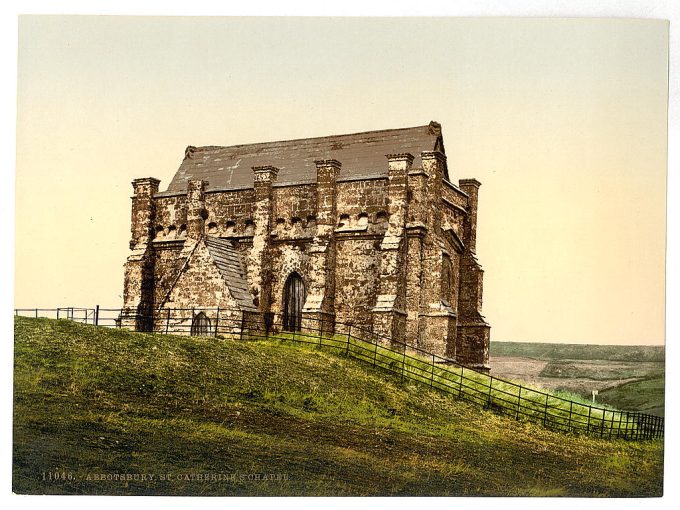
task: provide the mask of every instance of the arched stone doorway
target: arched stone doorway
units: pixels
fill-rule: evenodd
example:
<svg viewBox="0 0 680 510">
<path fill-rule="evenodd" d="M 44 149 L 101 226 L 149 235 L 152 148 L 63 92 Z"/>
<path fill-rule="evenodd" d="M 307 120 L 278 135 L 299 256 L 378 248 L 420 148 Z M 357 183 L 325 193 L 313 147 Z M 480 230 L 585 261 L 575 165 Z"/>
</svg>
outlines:
<svg viewBox="0 0 680 510">
<path fill-rule="evenodd" d="M 199 312 L 201 313 L 196 314 L 193 320 L 191 328 L 191 336 L 209 336 L 211 328 L 211 322 L 204 312 Z"/>
<path fill-rule="evenodd" d="M 283 329 L 287 331 L 301 331 L 302 310 L 306 296 L 305 286 L 301 276 L 297 273 L 293 272 L 287 278 L 284 289 L 283 316 Z"/>
</svg>

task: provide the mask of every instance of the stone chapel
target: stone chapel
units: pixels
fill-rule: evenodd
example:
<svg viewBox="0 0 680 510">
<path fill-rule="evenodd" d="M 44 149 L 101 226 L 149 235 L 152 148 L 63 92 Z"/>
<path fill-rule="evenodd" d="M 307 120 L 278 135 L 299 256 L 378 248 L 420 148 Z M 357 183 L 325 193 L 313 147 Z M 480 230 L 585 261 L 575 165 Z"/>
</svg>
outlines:
<svg viewBox="0 0 680 510">
<path fill-rule="evenodd" d="M 131 253 L 125 265 L 124 310 L 138 318 L 132 326 L 140 330 L 160 330 L 171 309 L 197 310 L 191 319 L 193 333 L 208 330 L 212 319 L 207 309 L 221 309 L 220 316 L 273 313 L 283 330 L 298 331 L 308 319 L 323 325 L 324 332 L 342 332 L 350 324 L 480 369 L 488 369 L 490 326 L 482 315 L 483 271 L 476 257 L 478 195 L 480 183 L 474 179 L 451 180 L 440 125 L 435 121 L 423 126 L 303 139 L 230 146 L 187 147 L 178 171 L 165 191 L 159 191 L 159 180 L 150 177 L 133 180 Z"/>
</svg>

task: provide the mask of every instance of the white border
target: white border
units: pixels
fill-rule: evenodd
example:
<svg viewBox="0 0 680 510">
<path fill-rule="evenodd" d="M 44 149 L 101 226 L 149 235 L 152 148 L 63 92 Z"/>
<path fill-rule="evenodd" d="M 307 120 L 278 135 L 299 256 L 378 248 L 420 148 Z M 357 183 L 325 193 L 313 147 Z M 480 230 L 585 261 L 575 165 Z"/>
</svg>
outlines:
<svg viewBox="0 0 680 510">
<path fill-rule="evenodd" d="M 171 508 L 197 504 L 210 507 L 223 506 L 283 505 L 293 507 L 311 507 L 321 504 L 332 507 L 380 505 L 403 507 L 416 504 L 445 505 L 473 504 L 477 507 L 542 507 L 566 508 L 575 505 L 627 508 L 641 503 L 653 507 L 677 506 L 680 489 L 673 479 L 678 449 L 676 429 L 672 427 L 677 420 L 677 401 L 672 390 L 679 386 L 673 367 L 678 361 L 678 319 L 678 271 L 676 263 L 678 259 L 678 175 L 680 128 L 680 81 L 678 71 L 680 64 L 680 46 L 678 42 L 680 7 L 679 2 L 654 0 L 646 1 L 582 0 L 560 1 L 456 1 L 432 0 L 425 2 L 398 0 L 383 2 L 352 0 L 329 3 L 290 0 L 281 2 L 251 0 L 238 5 L 224 5 L 204 0 L 181 1 L 177 0 L 153 1 L 132 0 L 104 1 L 65 0 L 58 2 L 27 0 L 0 4 L 0 51 L 2 56 L 3 80 L 1 131 L 2 156 L 0 196 L 0 233 L 0 326 L 3 367 L 2 374 L 2 439 L 0 443 L 0 479 L 5 483 L 1 494 L 13 508 L 45 504 L 51 507 L 88 508 L 94 504 L 103 508 L 114 508 L 122 504 L 133 507 L 155 505 Z M 15 159 L 17 14 L 190 15 L 264 15 L 345 16 L 529 16 L 654 18 L 671 20 L 670 45 L 669 128 L 669 143 L 667 277 L 667 325 L 666 334 L 667 356 L 667 423 L 666 456 L 667 466 L 664 498 L 645 500 L 574 500 L 570 498 L 545 500 L 537 499 L 478 498 L 473 501 L 424 499 L 418 502 L 406 497 L 388 501 L 380 499 L 326 499 L 322 502 L 311 498 L 290 498 L 278 500 L 251 498 L 203 499 L 199 502 L 189 498 L 152 498 L 76 497 L 20 497 L 9 494 L 11 479 L 11 409 L 12 321 L 10 312 L 13 306 L 14 204 L 14 177 Z"/>
</svg>

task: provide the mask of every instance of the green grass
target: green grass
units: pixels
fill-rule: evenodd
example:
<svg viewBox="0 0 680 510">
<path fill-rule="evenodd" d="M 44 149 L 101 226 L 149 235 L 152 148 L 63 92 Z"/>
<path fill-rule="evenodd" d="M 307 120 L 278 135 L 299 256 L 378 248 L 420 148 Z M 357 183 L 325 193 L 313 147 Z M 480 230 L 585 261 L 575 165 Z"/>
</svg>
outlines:
<svg viewBox="0 0 680 510">
<path fill-rule="evenodd" d="M 347 336 L 339 335 L 321 337 L 313 333 L 292 333 L 278 332 L 268 337 L 302 342 L 315 347 L 325 347 L 398 376 L 402 380 L 419 383 L 492 410 L 497 413 L 532 422 L 564 432 L 594 434 L 603 437 L 642 437 L 645 431 L 644 427 L 639 426 L 637 417 L 626 412 L 619 411 L 605 403 L 600 403 L 594 406 L 588 398 L 571 392 L 538 388 L 512 381 L 507 381 L 455 365 L 439 366 L 430 358 L 412 352 L 406 353 L 396 352 L 390 348 L 353 338 L 348 342 Z M 259 334 L 249 338 L 260 339 L 264 336 Z"/>
<path fill-rule="evenodd" d="M 452 398 L 422 384 L 414 384 L 326 350 L 282 341 L 239 341 L 132 333 L 54 320 L 15 318 L 15 354 L 13 488 L 18 493 L 82 494 L 247 495 L 357 495 L 660 496 L 662 492 L 663 442 L 612 441 L 555 432 L 538 425 L 514 420 Z M 94 475 L 152 473 L 154 480 L 93 480 Z M 197 473 L 234 478 L 203 481 L 185 479 Z M 65 480 L 43 480 L 43 473 L 64 473 Z M 284 480 L 263 480 L 265 474 L 286 475 Z M 161 474 L 172 474 L 172 479 L 160 479 Z"/>
<path fill-rule="evenodd" d="M 634 346 L 612 345 L 594 345 L 547 343 L 517 342 L 503 342 L 493 341 L 490 345 L 490 356 L 502 356 L 525 357 L 543 360 L 595 360 L 663 362 L 665 358 L 665 351 L 663 346 Z"/>
<path fill-rule="evenodd" d="M 613 404 L 630 409 L 640 410 L 653 414 L 663 415 L 664 403 L 664 389 L 665 379 L 663 375 L 628 383 L 600 392 L 598 399 L 604 403 Z"/>
</svg>

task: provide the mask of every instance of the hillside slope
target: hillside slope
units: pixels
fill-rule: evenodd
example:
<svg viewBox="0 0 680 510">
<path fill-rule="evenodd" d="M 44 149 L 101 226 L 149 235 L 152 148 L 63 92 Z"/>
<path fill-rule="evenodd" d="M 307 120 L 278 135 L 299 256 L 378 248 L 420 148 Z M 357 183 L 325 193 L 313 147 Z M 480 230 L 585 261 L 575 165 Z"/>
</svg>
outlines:
<svg viewBox="0 0 680 510">
<path fill-rule="evenodd" d="M 219 495 L 477 495 L 660 496 L 662 491 L 663 443 L 607 441 L 550 432 L 539 426 L 516 422 L 448 398 L 424 387 L 402 384 L 399 380 L 324 351 L 276 342 L 244 342 L 133 333 L 79 325 L 71 322 L 16 317 L 15 328 L 14 491 L 20 493 Z"/>
</svg>

